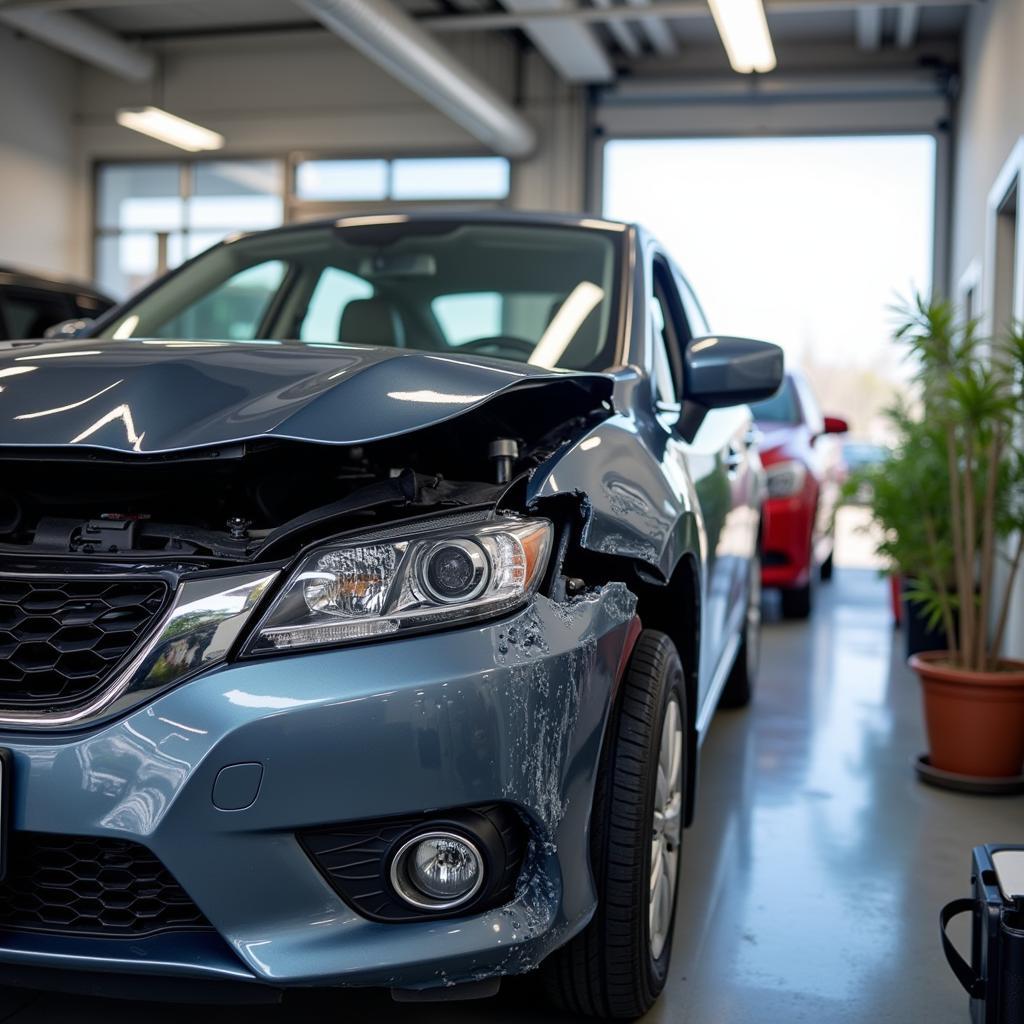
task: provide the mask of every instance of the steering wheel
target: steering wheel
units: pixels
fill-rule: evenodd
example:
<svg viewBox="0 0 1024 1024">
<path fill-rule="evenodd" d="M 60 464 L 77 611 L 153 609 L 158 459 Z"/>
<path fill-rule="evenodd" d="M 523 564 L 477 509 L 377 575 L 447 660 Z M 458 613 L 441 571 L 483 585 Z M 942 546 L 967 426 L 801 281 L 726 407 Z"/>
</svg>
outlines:
<svg viewBox="0 0 1024 1024">
<path fill-rule="evenodd" d="M 528 360 L 536 347 L 534 343 L 519 337 L 502 335 L 498 336 L 478 338 L 458 346 L 458 351 L 476 352 L 485 355 L 490 355 L 499 358 L 513 358 L 523 361 Z"/>
</svg>

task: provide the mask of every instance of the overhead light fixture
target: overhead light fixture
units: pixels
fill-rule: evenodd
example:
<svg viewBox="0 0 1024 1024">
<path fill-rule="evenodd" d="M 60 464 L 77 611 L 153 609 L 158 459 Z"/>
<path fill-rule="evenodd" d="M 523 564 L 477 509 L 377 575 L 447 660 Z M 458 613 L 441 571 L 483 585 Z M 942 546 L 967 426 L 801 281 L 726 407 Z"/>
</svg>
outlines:
<svg viewBox="0 0 1024 1024">
<path fill-rule="evenodd" d="M 767 72 L 776 68 L 776 58 L 766 18 L 762 0 L 708 0 L 715 23 L 724 45 L 732 68 L 739 73 Z"/>
<path fill-rule="evenodd" d="M 225 143 L 224 137 L 218 133 L 170 113 L 158 107 L 148 106 L 140 108 L 121 108 L 115 116 L 118 124 L 189 152 L 209 151 L 221 149 Z"/>
</svg>

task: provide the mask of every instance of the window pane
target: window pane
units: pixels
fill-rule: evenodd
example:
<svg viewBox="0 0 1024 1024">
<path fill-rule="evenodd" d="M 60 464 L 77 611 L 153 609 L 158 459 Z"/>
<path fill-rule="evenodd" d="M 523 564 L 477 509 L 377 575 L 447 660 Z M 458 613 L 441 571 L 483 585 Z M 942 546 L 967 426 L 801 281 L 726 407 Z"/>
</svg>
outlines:
<svg viewBox="0 0 1024 1024">
<path fill-rule="evenodd" d="M 258 340 L 303 338 L 306 342 L 393 345 L 435 353 L 462 352 L 467 341 L 479 339 L 477 351 L 485 355 L 537 365 L 600 370 L 612 364 L 615 356 L 619 237 L 597 230 L 438 219 L 438 223 L 409 225 L 402 219 L 352 231 L 321 225 L 245 237 L 210 251 L 170 276 L 148 295 L 121 309 L 119 317 L 105 327 L 104 337 L 123 337 L 126 330 L 136 337 L 241 338 L 243 330 Z M 207 307 L 218 307 L 224 291 L 236 292 L 244 281 L 248 293 L 257 294 L 256 282 L 239 276 L 249 268 L 277 262 L 277 268 L 261 298 L 281 279 L 281 264 L 289 267 L 287 303 L 246 302 L 263 314 L 231 318 L 206 314 Z"/>
<path fill-rule="evenodd" d="M 117 236 L 101 236 L 97 243 L 97 281 L 101 289 L 118 299 L 124 299 L 148 283 L 157 272 L 158 262 L 158 241 L 155 233 L 133 233 Z"/>
<path fill-rule="evenodd" d="M 339 341 L 341 317 L 345 308 L 352 300 L 370 298 L 374 293 L 373 285 L 361 278 L 333 266 L 324 269 L 313 292 L 300 329 L 300 339 L 309 342 L 331 343 Z"/>
<path fill-rule="evenodd" d="M 186 236 L 184 258 L 191 258 L 203 252 L 234 232 L 220 230 L 218 231 L 193 231 Z"/>
<path fill-rule="evenodd" d="M 398 159 L 393 162 L 393 181 L 391 198 L 400 200 L 461 198 L 466 199 L 503 199 L 509 195 L 509 162 L 499 157 L 478 158 L 456 158 Z"/>
<path fill-rule="evenodd" d="M 388 165 L 386 160 L 376 159 L 372 160 L 311 160 L 299 164 L 296 175 L 296 194 L 301 200 L 382 200 L 388 197 Z"/>
<path fill-rule="evenodd" d="M 772 397 L 763 401 L 751 404 L 750 408 L 755 419 L 759 421 L 768 421 L 789 424 L 799 423 L 800 417 L 791 377 L 786 377 L 780 390 Z"/>
<path fill-rule="evenodd" d="M 68 297 L 58 293 L 39 290 L 10 288 L 0 291 L 0 307 L 10 340 L 41 338 L 46 329 L 70 317 L 73 313 Z"/>
<path fill-rule="evenodd" d="M 98 177 L 98 224 L 101 228 L 171 230 L 183 226 L 184 212 L 180 195 L 181 183 L 181 165 L 177 163 L 154 163 L 150 164 L 118 164 L 101 166 Z"/>
<path fill-rule="evenodd" d="M 193 195 L 188 202 L 188 228 L 195 230 L 221 229 L 223 233 L 277 227 L 283 222 L 283 168 L 280 161 L 270 160 L 216 161 L 194 164 Z"/>
<path fill-rule="evenodd" d="M 496 337 L 502 334 L 502 296 L 496 292 L 455 294 L 437 297 L 432 303 L 432 309 L 448 343 L 457 346 L 476 339 Z"/>
<path fill-rule="evenodd" d="M 164 323 L 154 336 L 164 338 L 252 339 L 257 336 L 259 326 L 285 275 L 286 265 L 282 260 L 267 260 L 236 273 L 172 319 Z"/>
</svg>

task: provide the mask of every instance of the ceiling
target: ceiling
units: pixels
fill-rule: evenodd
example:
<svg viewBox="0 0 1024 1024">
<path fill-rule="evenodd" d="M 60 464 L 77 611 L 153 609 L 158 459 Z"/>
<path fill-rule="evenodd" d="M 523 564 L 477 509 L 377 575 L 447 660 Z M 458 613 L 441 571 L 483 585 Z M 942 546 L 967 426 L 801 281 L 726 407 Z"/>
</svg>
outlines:
<svg viewBox="0 0 1024 1024">
<path fill-rule="evenodd" d="M 578 29 L 586 33 L 615 61 L 671 56 L 689 47 L 719 46 L 715 25 L 703 0 L 555 0 L 399 0 L 401 6 L 439 34 L 461 31 L 460 17 L 486 15 L 500 32 L 524 29 L 549 59 L 553 58 L 543 45 L 545 34 L 554 39 L 556 28 L 573 19 L 574 9 L 593 9 L 598 17 L 609 7 L 635 10 L 636 18 L 578 21 Z M 859 0 L 764 0 L 773 39 L 780 44 L 839 43 L 863 50 L 907 48 L 923 41 L 955 38 L 960 32 L 969 2 L 959 3 L 954 0 L 926 0 L 883 5 Z M 265 31 L 280 27 L 320 26 L 291 0 L 0 0 L 0 7 L 74 11 L 120 35 L 143 39 L 170 35 L 233 31 Z M 685 16 L 660 17 L 658 7 L 687 8 Z M 521 15 L 539 11 L 548 18 L 527 25 Z M 562 37 L 564 44 L 580 45 L 582 37 Z M 509 24 L 510 15 L 519 16 L 519 25 Z M 549 16 L 565 12 L 567 19 Z M 488 21 L 476 23 L 486 30 Z"/>
</svg>

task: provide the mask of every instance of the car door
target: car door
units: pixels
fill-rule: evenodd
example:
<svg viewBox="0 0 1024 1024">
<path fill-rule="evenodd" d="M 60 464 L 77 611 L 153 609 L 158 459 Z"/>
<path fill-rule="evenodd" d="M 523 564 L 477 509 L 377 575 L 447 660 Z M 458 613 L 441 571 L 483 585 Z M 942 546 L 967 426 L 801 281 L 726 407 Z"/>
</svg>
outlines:
<svg viewBox="0 0 1024 1024">
<path fill-rule="evenodd" d="M 748 405 L 726 410 L 733 425 L 729 441 L 728 460 L 732 497 L 730 513 L 730 549 L 736 552 L 732 557 L 735 571 L 731 609 L 740 621 L 740 629 L 750 587 L 750 564 L 760 545 L 761 507 L 763 492 L 763 470 L 758 449 L 760 437 Z M 691 288 L 677 267 L 672 265 L 676 285 L 682 300 L 684 309 L 695 335 L 706 336 L 712 333 L 702 309 Z"/>
<path fill-rule="evenodd" d="M 665 451 L 666 467 L 671 474 L 692 479 L 703 519 L 705 547 L 699 693 L 698 706 L 703 705 L 718 682 L 721 664 L 728 655 L 728 631 L 734 587 L 735 569 L 730 552 L 735 543 L 735 523 L 731 514 L 733 498 L 729 475 L 730 441 L 735 430 L 733 410 L 718 410 L 711 412 L 692 443 L 687 443 L 676 429 L 683 392 L 683 351 L 694 337 L 665 254 L 656 249 L 651 252 L 650 301 L 652 321 L 652 380 L 659 407 L 659 419 L 669 435 Z"/>
<path fill-rule="evenodd" d="M 756 540 L 756 516 L 752 514 L 756 500 L 757 468 L 749 408 L 743 406 L 709 411 L 692 442 L 686 442 L 674 428 L 676 415 L 670 420 L 673 428 L 667 449 L 670 458 L 685 463 L 696 490 L 705 530 L 705 576 L 698 721 L 706 721 L 737 650 L 746 606 L 751 554 Z M 675 270 L 664 255 L 655 249 L 651 262 L 653 337 L 655 348 L 654 374 L 657 384 L 659 351 L 666 352 L 673 371 L 671 379 L 678 400 L 685 398 L 682 374 L 683 353 L 695 335 L 694 324 L 702 335 L 708 331 L 698 307 L 691 297 L 689 311 Z"/>
</svg>

